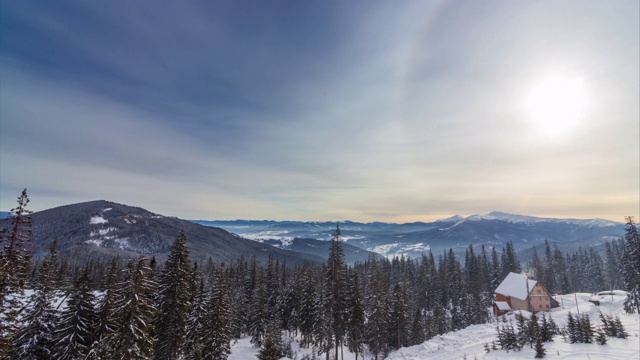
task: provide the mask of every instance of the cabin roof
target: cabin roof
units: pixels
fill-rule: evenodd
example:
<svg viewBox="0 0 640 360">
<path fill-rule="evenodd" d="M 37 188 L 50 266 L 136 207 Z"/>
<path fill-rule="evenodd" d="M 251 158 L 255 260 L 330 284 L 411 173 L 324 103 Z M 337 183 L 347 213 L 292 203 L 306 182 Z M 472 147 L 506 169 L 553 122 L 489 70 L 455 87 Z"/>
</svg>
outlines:
<svg viewBox="0 0 640 360">
<path fill-rule="evenodd" d="M 525 275 L 516 273 L 510 272 L 507 276 L 496 289 L 494 293 L 498 293 L 508 297 L 513 297 L 521 300 L 525 300 L 528 295 L 527 288 L 530 292 L 537 283 L 537 280 L 527 279 Z M 528 289 L 527 286 L 527 280 L 528 282 Z"/>
<path fill-rule="evenodd" d="M 498 310 L 503 311 L 510 311 L 511 309 L 511 308 L 507 302 L 500 301 L 496 301 L 495 303 Z"/>
</svg>

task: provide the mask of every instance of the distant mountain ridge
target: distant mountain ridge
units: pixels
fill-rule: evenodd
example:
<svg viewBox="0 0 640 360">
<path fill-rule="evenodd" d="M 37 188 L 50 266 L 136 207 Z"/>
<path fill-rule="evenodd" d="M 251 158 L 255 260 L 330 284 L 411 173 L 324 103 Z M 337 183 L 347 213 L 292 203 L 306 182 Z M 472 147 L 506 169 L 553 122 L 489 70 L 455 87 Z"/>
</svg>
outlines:
<svg viewBox="0 0 640 360">
<path fill-rule="evenodd" d="M 511 214 L 497 211 L 488 214 L 463 217 L 458 215 L 432 222 L 417 222 L 400 224 L 380 222 L 365 223 L 349 221 L 340 222 L 343 240 L 352 245 L 387 256 L 406 256 L 417 257 L 430 251 L 437 254 L 450 248 L 461 255 L 467 246 L 472 245 L 501 248 L 509 241 L 513 242 L 516 249 L 522 251 L 537 245 L 543 244 L 545 240 L 559 245 L 571 243 L 572 248 L 582 241 L 592 246 L 620 237 L 624 234 L 624 224 L 602 219 L 560 219 Z M 275 240 L 284 241 L 296 238 L 307 238 L 321 240 L 329 240 L 335 228 L 335 222 L 306 222 L 300 221 L 244 220 L 218 221 L 196 220 L 198 224 L 220 227 L 244 237 L 258 241 Z"/>
</svg>

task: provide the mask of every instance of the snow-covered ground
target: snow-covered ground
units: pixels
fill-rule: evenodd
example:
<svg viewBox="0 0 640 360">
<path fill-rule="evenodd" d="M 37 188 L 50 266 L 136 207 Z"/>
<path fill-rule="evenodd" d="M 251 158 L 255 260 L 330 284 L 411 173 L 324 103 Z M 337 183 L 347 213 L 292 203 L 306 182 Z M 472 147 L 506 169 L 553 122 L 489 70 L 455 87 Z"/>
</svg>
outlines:
<svg viewBox="0 0 640 360">
<path fill-rule="evenodd" d="M 626 314 L 622 308 L 625 296 L 623 292 L 615 291 L 613 295 L 594 295 L 583 293 L 560 295 L 556 298 L 562 305 L 548 313 L 560 328 L 564 327 L 568 313 L 588 314 L 593 325 L 600 325 L 599 312 L 619 316 L 629 336 L 627 339 L 609 338 L 606 345 L 590 344 L 571 344 L 563 340 L 561 336 L 555 336 L 554 342 L 544 344 L 546 351 L 545 359 L 631 359 L 636 360 L 640 359 L 639 314 Z M 534 359 L 535 351 L 527 346 L 520 351 L 498 350 L 485 353 L 484 344 L 496 340 L 496 322 L 471 326 L 461 330 L 441 335 L 419 345 L 400 349 L 389 354 L 388 359 L 418 360 L 427 359 Z M 256 359 L 258 350 L 251 345 L 250 338 L 242 338 L 232 345 L 232 353 L 228 360 Z M 312 353 L 310 349 L 300 349 L 297 343 L 293 342 L 294 359 L 301 359 L 304 355 Z M 344 360 L 352 360 L 356 357 L 345 348 Z M 590 299 L 600 301 L 600 307 L 590 303 Z M 514 315 L 504 315 L 509 319 L 514 319 Z M 325 359 L 324 354 L 318 358 Z M 370 359 L 371 355 L 364 358 Z"/>
</svg>

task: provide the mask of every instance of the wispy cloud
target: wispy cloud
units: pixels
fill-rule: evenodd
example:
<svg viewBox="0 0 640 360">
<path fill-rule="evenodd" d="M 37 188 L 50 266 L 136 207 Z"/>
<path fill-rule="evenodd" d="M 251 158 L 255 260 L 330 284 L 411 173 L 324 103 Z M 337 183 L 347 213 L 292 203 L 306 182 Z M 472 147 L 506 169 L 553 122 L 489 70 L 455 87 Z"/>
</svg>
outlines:
<svg viewBox="0 0 640 360">
<path fill-rule="evenodd" d="M 577 2 L 403 2 L 272 2 L 181 2 L 113 1 L 109 3 L 65 1 L 59 2 L 4 2 L 0 35 L 1 206 L 8 207 L 20 187 L 31 186 L 42 200 L 41 208 L 75 201 L 105 198 L 147 207 L 154 211 L 191 218 L 236 218 L 401 220 L 500 210 L 546 215 L 595 216 L 613 218 L 638 211 L 639 166 L 638 141 L 638 3 L 619 1 L 605 4 Z M 536 80 L 552 73 L 585 77 L 590 93 L 589 112 L 565 138 L 549 139 L 537 134 L 523 109 L 523 99 Z"/>
</svg>

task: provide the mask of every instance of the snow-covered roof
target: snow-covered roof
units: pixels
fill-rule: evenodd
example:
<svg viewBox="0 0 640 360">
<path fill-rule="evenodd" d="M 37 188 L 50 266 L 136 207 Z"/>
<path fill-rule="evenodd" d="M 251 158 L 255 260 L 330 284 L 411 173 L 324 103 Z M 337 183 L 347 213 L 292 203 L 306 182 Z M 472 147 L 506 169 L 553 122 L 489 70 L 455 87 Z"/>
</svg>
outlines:
<svg viewBox="0 0 640 360">
<path fill-rule="evenodd" d="M 503 311 L 510 311 L 511 309 L 511 308 L 507 302 L 500 301 L 496 301 L 495 303 L 498 309 L 498 310 Z"/>
<path fill-rule="evenodd" d="M 505 296 L 512 297 L 522 300 L 526 299 L 528 294 L 527 289 L 527 279 L 525 275 L 516 273 L 510 272 L 500 285 L 496 288 L 495 293 L 501 294 Z M 535 280 L 528 279 L 528 289 L 530 292 L 537 283 L 537 281 Z"/>
</svg>

